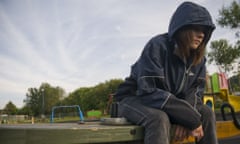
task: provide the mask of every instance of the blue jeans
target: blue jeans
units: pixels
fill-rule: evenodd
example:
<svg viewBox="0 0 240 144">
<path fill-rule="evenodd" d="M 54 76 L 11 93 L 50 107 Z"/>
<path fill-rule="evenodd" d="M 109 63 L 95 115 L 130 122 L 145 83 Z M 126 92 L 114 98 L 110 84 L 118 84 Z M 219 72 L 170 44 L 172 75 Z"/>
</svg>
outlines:
<svg viewBox="0 0 240 144">
<path fill-rule="evenodd" d="M 144 140 L 144 144 L 170 144 L 170 134 L 171 124 L 168 116 L 165 112 L 158 109 L 151 108 L 143 105 L 140 100 L 136 97 L 130 97 L 123 99 L 119 104 L 119 116 L 127 118 L 128 120 L 134 124 L 140 125 L 144 127 L 145 131 Z M 202 123 L 204 131 L 204 137 L 196 144 L 218 144 L 216 134 L 215 120 L 215 116 L 211 109 L 207 106 L 203 106 L 199 111 L 202 115 Z"/>
</svg>

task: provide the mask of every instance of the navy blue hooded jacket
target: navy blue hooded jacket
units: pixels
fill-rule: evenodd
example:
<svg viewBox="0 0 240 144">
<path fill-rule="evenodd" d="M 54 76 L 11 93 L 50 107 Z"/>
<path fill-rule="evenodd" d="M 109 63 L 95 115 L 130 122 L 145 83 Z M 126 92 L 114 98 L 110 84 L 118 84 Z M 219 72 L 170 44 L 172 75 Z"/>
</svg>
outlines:
<svg viewBox="0 0 240 144">
<path fill-rule="evenodd" d="M 201 25 L 206 27 L 208 31 L 204 38 L 205 42 L 209 40 L 212 32 L 215 28 L 209 13 L 205 8 L 196 4 L 189 2 L 185 2 L 179 6 L 173 15 L 170 22 L 168 33 L 163 34 L 153 37 L 146 45 L 140 57 L 132 67 L 130 76 L 126 78 L 124 82 L 119 87 L 115 97 L 117 101 L 120 101 L 126 97 L 133 96 L 137 96 L 144 105 L 165 111 L 169 116 L 171 121 L 182 125 L 190 129 L 196 129 L 201 123 L 201 116 L 197 110 L 198 105 L 202 105 L 202 101 L 204 89 L 206 68 L 205 67 L 205 57 L 198 65 L 191 66 L 192 60 L 190 59 L 185 62 L 178 56 L 174 52 L 176 45 L 174 41 L 174 34 L 181 28 L 188 25 Z M 184 115 L 183 112 L 188 115 L 189 116 Z"/>
</svg>

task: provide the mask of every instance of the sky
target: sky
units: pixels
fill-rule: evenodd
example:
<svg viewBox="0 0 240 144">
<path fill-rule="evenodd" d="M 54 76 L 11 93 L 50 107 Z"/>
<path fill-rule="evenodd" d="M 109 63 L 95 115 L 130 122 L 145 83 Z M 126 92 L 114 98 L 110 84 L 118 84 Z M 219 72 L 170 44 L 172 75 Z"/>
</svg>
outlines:
<svg viewBox="0 0 240 144">
<path fill-rule="evenodd" d="M 48 83 L 52 86 L 59 86 L 69 93 L 81 87 L 93 86 L 114 78 L 119 78 L 123 79 L 129 75 L 131 65 L 137 60 L 143 48 L 150 38 L 158 34 L 167 32 L 169 22 L 173 13 L 184 0 L 78 0 L 0 0 L 0 105 L 0 109 L 4 108 L 6 104 L 11 100 L 19 109 L 24 105 L 23 101 L 26 97 L 27 90 L 34 87 L 38 88 L 43 83 Z M 215 23 L 219 15 L 219 10 L 224 6 L 229 6 L 232 0 L 191 0 L 207 8 L 211 14 Z M 211 40 L 217 40 L 222 38 L 230 40 L 234 39 L 234 34 L 228 30 L 216 25 L 217 27 L 212 36 Z M 208 71 L 212 73 L 217 71 L 214 65 L 208 66 Z"/>
</svg>

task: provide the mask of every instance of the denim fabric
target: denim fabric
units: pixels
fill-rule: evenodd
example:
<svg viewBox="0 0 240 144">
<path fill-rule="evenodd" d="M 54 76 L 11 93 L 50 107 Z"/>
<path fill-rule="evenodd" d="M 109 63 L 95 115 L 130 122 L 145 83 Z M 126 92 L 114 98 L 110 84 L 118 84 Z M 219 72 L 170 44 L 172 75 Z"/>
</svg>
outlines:
<svg viewBox="0 0 240 144">
<path fill-rule="evenodd" d="M 171 125 L 168 117 L 166 113 L 160 110 L 155 109 L 153 108 L 147 107 L 141 104 L 140 100 L 139 100 L 134 97 L 128 97 L 130 98 L 126 98 L 120 102 L 119 107 L 119 114 L 120 118 L 121 116 L 126 118 L 131 122 L 135 124 L 143 126 L 145 129 L 144 144 L 169 144 L 170 142 L 170 129 Z"/>
<path fill-rule="evenodd" d="M 144 144 L 170 144 L 170 134 L 171 124 L 168 116 L 165 112 L 158 109 L 151 108 L 143 105 L 140 100 L 136 97 L 130 97 L 123 99 L 119 104 L 119 116 L 127 118 L 128 120 L 134 124 L 140 125 L 144 127 L 145 136 L 144 137 Z M 196 144 L 218 144 L 216 136 L 215 121 L 215 117 L 213 113 L 210 108 L 204 106 L 199 110 L 202 115 L 202 124 L 204 128 L 204 137 Z"/>
<path fill-rule="evenodd" d="M 198 142 L 195 144 L 218 144 L 217 136 L 216 131 L 216 120 L 214 112 L 207 106 L 206 105 L 202 106 L 199 110 L 199 112 L 200 112 L 202 116 L 202 121 L 201 119 L 202 123 L 204 132 L 204 137 Z"/>
</svg>

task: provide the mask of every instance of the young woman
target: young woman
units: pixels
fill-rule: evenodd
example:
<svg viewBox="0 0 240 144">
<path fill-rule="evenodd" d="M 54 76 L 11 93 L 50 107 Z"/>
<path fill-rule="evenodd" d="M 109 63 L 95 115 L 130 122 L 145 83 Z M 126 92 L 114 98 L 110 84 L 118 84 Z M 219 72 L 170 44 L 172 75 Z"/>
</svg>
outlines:
<svg viewBox="0 0 240 144">
<path fill-rule="evenodd" d="M 205 75 L 206 71 L 205 66 L 206 61 L 204 56 L 205 48 L 215 27 L 208 11 L 203 7 L 197 4 L 190 2 L 183 2 L 177 9 L 173 15 L 170 22 L 168 33 L 163 34 L 153 37 L 146 45 L 140 57 L 132 67 L 130 75 L 119 87 L 115 97 L 119 104 L 119 115 L 126 118 L 133 123 L 145 127 L 145 135 L 144 140 L 145 144 L 170 144 L 170 131 L 172 123 L 176 125 L 175 136 L 175 140 L 182 140 L 191 135 L 195 136 L 199 144 L 217 144 L 215 125 L 215 117 L 211 109 L 204 105 L 202 101 L 205 82 Z"/>
</svg>

